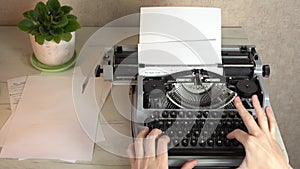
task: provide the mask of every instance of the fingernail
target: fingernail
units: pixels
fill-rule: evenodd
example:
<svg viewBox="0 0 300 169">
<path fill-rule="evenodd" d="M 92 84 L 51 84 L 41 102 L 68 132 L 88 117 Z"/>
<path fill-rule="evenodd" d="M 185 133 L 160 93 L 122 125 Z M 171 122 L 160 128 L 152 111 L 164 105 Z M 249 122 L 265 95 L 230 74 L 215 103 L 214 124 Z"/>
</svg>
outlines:
<svg viewBox="0 0 300 169">
<path fill-rule="evenodd" d="M 235 99 L 235 101 L 241 101 L 239 96 L 238 95 Z"/>
<path fill-rule="evenodd" d="M 253 95 L 252 98 L 253 99 L 258 99 L 257 95 Z"/>
</svg>

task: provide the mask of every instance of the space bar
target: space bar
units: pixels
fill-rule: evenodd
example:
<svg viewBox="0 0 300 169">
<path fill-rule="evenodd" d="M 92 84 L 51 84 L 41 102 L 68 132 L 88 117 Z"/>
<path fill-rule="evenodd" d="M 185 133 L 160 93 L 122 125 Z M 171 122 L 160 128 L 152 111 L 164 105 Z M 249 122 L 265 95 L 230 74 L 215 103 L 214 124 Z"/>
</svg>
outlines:
<svg viewBox="0 0 300 169">
<path fill-rule="evenodd" d="M 245 156 L 245 151 L 242 149 L 215 149 L 213 148 L 209 149 L 191 148 L 173 148 L 169 150 L 168 153 L 169 156 L 234 156 Z"/>
</svg>

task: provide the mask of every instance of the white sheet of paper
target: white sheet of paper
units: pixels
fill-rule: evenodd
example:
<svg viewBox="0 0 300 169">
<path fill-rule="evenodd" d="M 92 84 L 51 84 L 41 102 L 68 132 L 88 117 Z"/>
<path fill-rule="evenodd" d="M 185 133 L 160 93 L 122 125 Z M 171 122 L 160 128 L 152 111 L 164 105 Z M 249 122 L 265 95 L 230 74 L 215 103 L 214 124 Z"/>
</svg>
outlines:
<svg viewBox="0 0 300 169">
<path fill-rule="evenodd" d="M 100 77 L 95 79 L 95 88 L 97 103 L 100 110 L 100 112 L 110 92 L 112 87 L 112 83 L 109 81 L 104 81 L 103 77 Z M 97 129 L 96 133 L 95 142 L 96 143 L 100 141 L 104 141 L 105 139 L 101 123 L 100 124 L 100 119 L 97 123 Z M 99 117 L 99 114 L 98 115 Z"/>
<path fill-rule="evenodd" d="M 215 67 L 213 71 L 222 75 L 222 69 L 218 69 L 216 65 L 222 63 L 221 54 L 221 10 L 217 8 L 184 7 L 146 7 L 141 9 L 140 24 L 140 39 L 138 47 L 139 64 L 145 65 L 145 68 L 139 68 L 139 74 L 149 76 L 153 76 L 182 71 L 182 67 L 185 67 L 185 70 L 193 68 L 193 66 L 205 65 L 208 67 Z"/>
<path fill-rule="evenodd" d="M 2 147 L 4 145 L 5 139 L 9 129 L 10 123 L 13 117 L 14 113 L 16 109 L 22 94 L 24 86 L 25 86 L 26 80 L 27 77 L 25 76 L 17 78 L 7 80 L 9 96 L 10 101 L 10 105 L 12 113 L 6 122 L 3 126 L 0 131 L 0 147 Z"/>
<path fill-rule="evenodd" d="M 11 123 L 10 129 L 0 155 L 1 158 L 22 158 L 45 159 L 83 160 L 91 160 L 93 152 L 94 142 L 88 138 L 78 122 L 74 108 L 72 94 L 72 78 L 68 77 L 42 76 L 28 76 L 26 84 L 21 99 Z"/>
<path fill-rule="evenodd" d="M 79 121 L 81 126 L 90 139 L 94 141 L 94 142 L 101 141 L 105 140 L 101 127 L 98 123 L 99 114 L 104 103 L 110 91 L 111 86 L 111 82 L 105 81 L 101 78 L 96 78 L 91 75 L 85 77 L 82 73 L 82 67 L 75 67 L 74 70 L 75 73 L 73 77 L 73 85 L 72 87 L 74 99 L 73 99 L 77 117 Z"/>
<path fill-rule="evenodd" d="M 12 113 L 14 113 L 16 109 L 22 94 L 24 86 L 25 86 L 26 81 L 27 77 L 25 76 L 17 78 L 7 80 L 9 93 L 11 109 L 12 109 Z"/>
<path fill-rule="evenodd" d="M 139 43 L 147 43 L 168 42 L 176 40 L 183 41 L 212 40 L 215 40 L 221 42 L 221 8 L 190 7 L 142 7 L 140 13 L 140 30 Z"/>
</svg>

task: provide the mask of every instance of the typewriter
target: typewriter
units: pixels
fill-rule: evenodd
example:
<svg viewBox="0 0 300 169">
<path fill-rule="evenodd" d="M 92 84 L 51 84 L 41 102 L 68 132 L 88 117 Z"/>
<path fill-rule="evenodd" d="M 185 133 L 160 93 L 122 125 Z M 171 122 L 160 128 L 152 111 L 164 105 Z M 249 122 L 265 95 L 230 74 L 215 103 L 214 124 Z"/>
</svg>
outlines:
<svg viewBox="0 0 300 169">
<path fill-rule="evenodd" d="M 111 80 L 115 83 L 129 83 L 132 87 L 131 93 L 133 109 L 131 113 L 132 123 L 132 133 L 134 138 L 143 126 L 147 126 L 151 129 L 157 128 L 162 130 L 164 134 L 170 137 L 169 149 L 168 150 L 170 168 L 175 168 L 180 166 L 188 159 L 199 159 L 199 168 L 233 168 L 239 166 L 245 155 L 245 151 L 242 145 L 236 140 L 227 140 L 226 135 L 235 129 L 247 130 L 233 103 L 234 97 L 239 96 L 249 113 L 256 119 L 256 115 L 251 100 L 251 96 L 255 93 L 258 97 L 262 107 L 269 105 L 269 97 L 264 85 L 263 78 L 267 78 L 270 74 L 270 66 L 262 64 L 254 46 L 222 46 L 222 63 L 217 66 L 223 68 L 223 76 L 205 69 L 192 69 L 159 76 L 144 76 L 138 74 L 138 57 L 137 46 L 115 46 L 104 58 L 103 74 L 105 80 Z"/>
</svg>

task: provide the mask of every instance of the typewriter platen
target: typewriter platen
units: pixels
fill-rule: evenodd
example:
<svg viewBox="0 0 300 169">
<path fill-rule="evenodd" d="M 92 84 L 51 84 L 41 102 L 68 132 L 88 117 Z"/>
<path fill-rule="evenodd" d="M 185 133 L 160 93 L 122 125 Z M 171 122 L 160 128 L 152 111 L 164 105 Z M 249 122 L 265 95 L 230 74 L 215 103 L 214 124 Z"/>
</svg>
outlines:
<svg viewBox="0 0 300 169">
<path fill-rule="evenodd" d="M 103 69 L 104 75 L 104 79 L 114 81 L 114 83 L 127 83 L 132 85 L 132 103 L 134 108 L 132 111 L 132 131 L 134 138 L 143 126 L 147 126 L 151 129 L 158 128 L 170 137 L 171 141 L 169 145 L 169 165 L 175 167 L 181 166 L 186 159 L 199 159 L 199 165 L 206 168 L 211 167 L 219 167 L 224 168 L 237 167 L 241 162 L 245 154 L 243 146 L 236 140 L 229 140 L 225 138 L 227 134 L 237 128 L 247 131 L 233 103 L 234 97 L 239 96 L 247 110 L 256 119 L 255 112 L 251 102 L 251 96 L 256 93 L 261 103 L 262 107 L 269 105 L 269 97 L 263 83 L 263 77 L 268 77 L 270 73 L 270 67 L 262 64 L 257 54 L 254 46 L 222 46 L 222 64 L 217 66 L 224 68 L 224 76 L 202 69 L 193 69 L 160 76 L 154 76 L 148 77 L 138 75 L 137 49 L 136 46 L 116 46 L 104 59 L 105 63 Z"/>
</svg>

